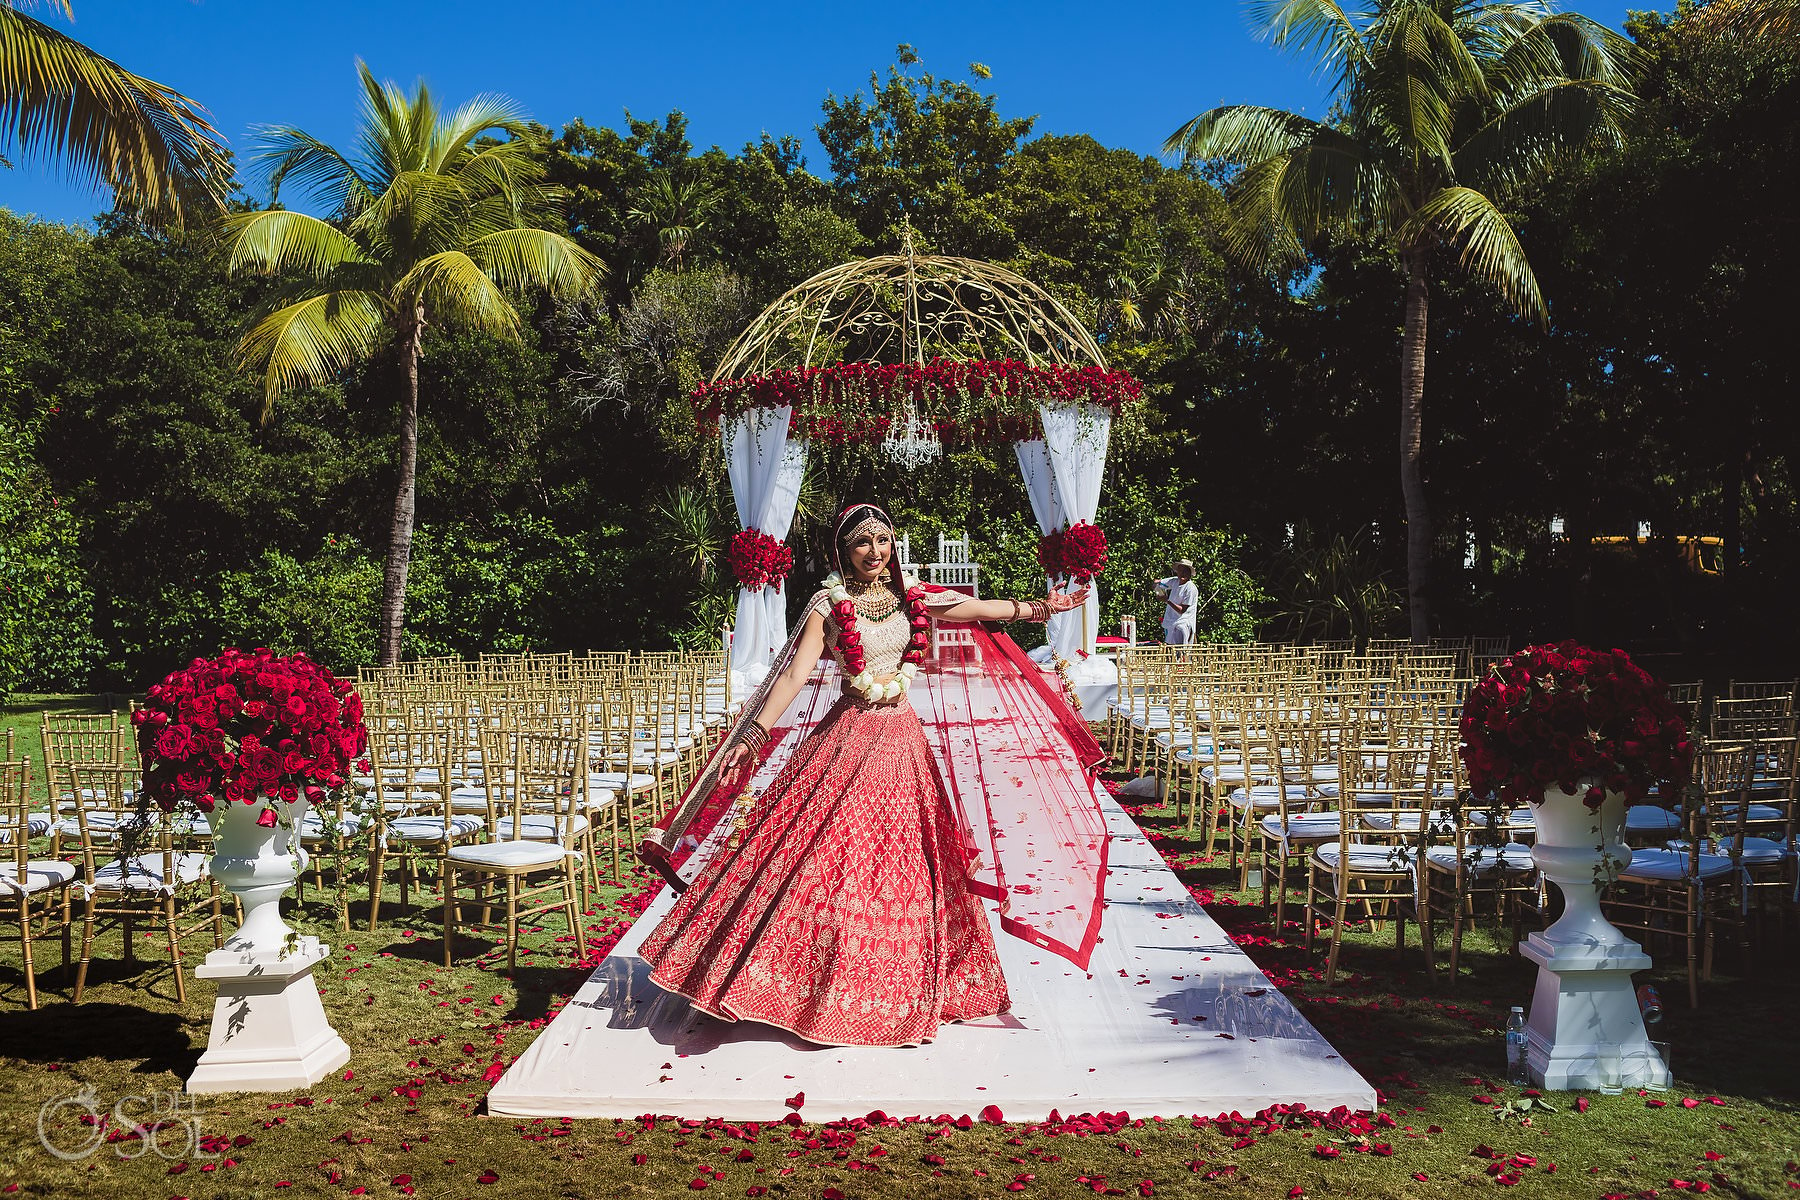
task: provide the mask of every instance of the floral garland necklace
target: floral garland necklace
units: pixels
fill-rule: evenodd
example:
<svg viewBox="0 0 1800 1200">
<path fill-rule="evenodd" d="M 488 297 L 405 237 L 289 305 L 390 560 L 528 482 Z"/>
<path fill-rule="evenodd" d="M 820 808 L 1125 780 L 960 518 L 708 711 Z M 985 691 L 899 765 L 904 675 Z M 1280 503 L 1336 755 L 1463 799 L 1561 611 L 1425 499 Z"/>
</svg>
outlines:
<svg viewBox="0 0 1800 1200">
<path fill-rule="evenodd" d="M 867 667 L 865 653 L 857 626 L 857 600 L 840 574 L 833 572 L 824 582 L 839 629 L 839 646 L 845 671 L 852 689 L 871 702 L 891 701 L 902 695 L 909 687 L 925 652 L 929 619 L 924 600 L 924 588 L 915 581 L 907 578 L 904 602 L 911 629 L 911 635 L 897 674 L 885 683 L 879 682 Z"/>
</svg>

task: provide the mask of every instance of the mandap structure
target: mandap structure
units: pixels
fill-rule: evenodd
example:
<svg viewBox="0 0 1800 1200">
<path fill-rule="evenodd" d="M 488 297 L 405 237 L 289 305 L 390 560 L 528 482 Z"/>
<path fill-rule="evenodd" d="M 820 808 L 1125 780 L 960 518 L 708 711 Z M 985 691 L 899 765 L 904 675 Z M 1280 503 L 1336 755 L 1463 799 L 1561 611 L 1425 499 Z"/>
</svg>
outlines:
<svg viewBox="0 0 1800 1200">
<path fill-rule="evenodd" d="M 711 380 L 691 393 L 701 428 L 721 432 L 739 525 L 731 556 L 741 584 L 730 668 L 758 682 L 787 636 L 782 580 L 792 557 L 785 549 L 810 445 L 869 445 L 909 470 L 937 458 L 945 442 L 1011 442 L 1039 525 L 1047 539 L 1077 523 L 1095 523 L 1113 417 L 1142 400 L 1142 387 L 1128 372 L 1108 369 L 1098 343 L 1062 303 L 1030 280 L 989 262 L 915 252 L 908 228 L 900 252 L 834 266 L 802 282 L 769 305 L 732 344 Z M 1082 611 L 1057 615 L 1047 634 L 1057 656 L 1081 665 L 1092 652 L 1099 624 L 1097 586 Z"/>
</svg>

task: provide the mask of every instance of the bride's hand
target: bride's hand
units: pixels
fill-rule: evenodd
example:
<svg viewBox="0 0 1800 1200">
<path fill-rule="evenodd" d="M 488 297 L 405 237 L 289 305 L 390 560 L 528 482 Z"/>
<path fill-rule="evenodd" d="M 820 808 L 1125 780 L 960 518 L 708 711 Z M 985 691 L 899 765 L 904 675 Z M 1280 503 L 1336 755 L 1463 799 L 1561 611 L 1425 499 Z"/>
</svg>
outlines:
<svg viewBox="0 0 1800 1200">
<path fill-rule="evenodd" d="M 1085 585 L 1075 592 L 1062 592 L 1053 587 L 1048 593 L 1047 602 L 1052 612 L 1063 612 L 1077 608 L 1084 604 L 1090 590 L 1089 585 Z"/>
<path fill-rule="evenodd" d="M 727 774 L 737 769 L 750 756 L 750 747 L 740 740 L 727 749 L 721 762 L 720 773 Z"/>
</svg>

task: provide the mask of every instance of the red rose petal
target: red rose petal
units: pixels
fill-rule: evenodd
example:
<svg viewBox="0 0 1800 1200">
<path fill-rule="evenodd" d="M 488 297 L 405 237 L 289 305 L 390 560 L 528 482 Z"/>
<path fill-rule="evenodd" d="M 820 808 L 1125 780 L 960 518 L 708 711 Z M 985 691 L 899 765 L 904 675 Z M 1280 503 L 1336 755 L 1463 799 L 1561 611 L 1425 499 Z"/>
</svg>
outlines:
<svg viewBox="0 0 1800 1200">
<path fill-rule="evenodd" d="M 1002 1123 L 1005 1119 L 1002 1111 L 997 1105 L 989 1104 L 981 1109 L 979 1115 L 980 1120 L 987 1123 Z"/>
</svg>

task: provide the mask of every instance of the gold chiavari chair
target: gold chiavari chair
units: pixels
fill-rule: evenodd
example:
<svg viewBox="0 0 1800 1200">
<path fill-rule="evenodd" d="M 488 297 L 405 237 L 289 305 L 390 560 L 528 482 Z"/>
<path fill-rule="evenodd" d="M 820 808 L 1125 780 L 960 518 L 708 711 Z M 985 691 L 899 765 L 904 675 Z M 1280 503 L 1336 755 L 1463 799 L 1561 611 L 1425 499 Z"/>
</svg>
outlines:
<svg viewBox="0 0 1800 1200">
<path fill-rule="evenodd" d="M 135 951 L 134 926 L 140 922 L 159 924 L 165 933 L 178 1003 L 186 1003 L 180 945 L 187 937 L 210 931 L 214 949 L 223 944 L 223 918 L 220 889 L 210 872 L 210 854 L 177 848 L 174 821 L 136 796 L 137 772 L 133 768 L 87 763 L 72 769 L 76 792 L 85 798 L 77 813 L 80 824 L 83 879 L 77 886 L 84 896 L 82 946 L 73 1000 L 79 1003 L 83 997 L 96 934 L 102 922 L 122 930 L 124 961 L 132 963 Z M 105 838 L 95 836 L 95 826 L 105 830 Z M 94 821 L 102 813 L 110 819 Z"/>
<path fill-rule="evenodd" d="M 1738 870 L 1730 855 L 1715 853 L 1713 835 L 1735 820 L 1722 814 L 1743 814 L 1754 776 L 1754 752 L 1749 744 L 1712 744 L 1705 745 L 1695 758 L 1695 784 L 1683 798 L 1682 837 L 1663 847 L 1638 847 L 1602 901 L 1607 916 L 1618 928 L 1642 932 L 1648 939 L 1679 941 L 1684 950 L 1690 1007 L 1699 1007 L 1699 981 L 1711 978 L 1718 925 L 1725 923 L 1742 926 L 1737 916 Z"/>
<path fill-rule="evenodd" d="M 60 928 L 65 977 L 71 962 L 71 885 L 78 874 L 75 865 L 58 858 L 32 858 L 29 843 L 48 834 L 49 822 L 43 815 L 31 812 L 30 760 L 0 761 L 0 903 L 7 918 L 17 923 L 28 1008 L 38 1008 L 38 984 L 33 948 L 35 938 Z M 45 933 L 37 935 L 33 926 L 41 924 Z"/>
<path fill-rule="evenodd" d="M 495 821 L 504 835 L 493 841 L 446 845 L 441 868 L 445 967 L 453 965 L 455 931 L 463 906 L 504 907 L 509 972 L 515 971 L 520 921 L 560 909 L 579 953 L 581 929 L 577 905 L 579 860 L 586 855 L 586 817 L 579 812 L 586 745 L 580 738 L 526 731 L 491 736 L 487 761 L 510 760 L 510 785 L 503 790 L 508 815 Z M 501 773 L 491 769 L 490 781 Z"/>
</svg>

